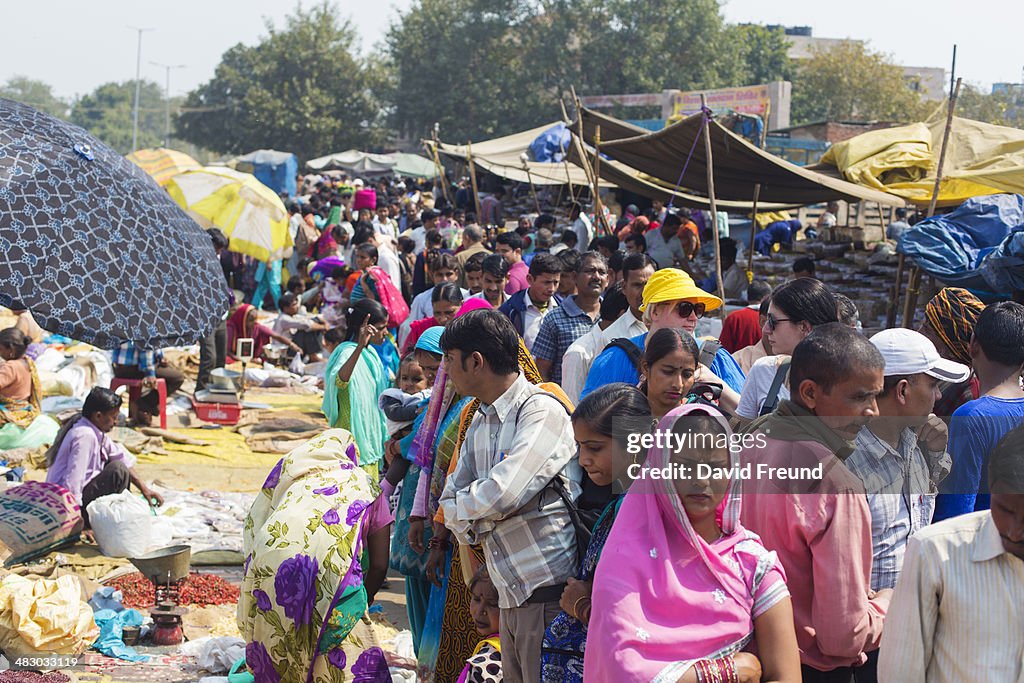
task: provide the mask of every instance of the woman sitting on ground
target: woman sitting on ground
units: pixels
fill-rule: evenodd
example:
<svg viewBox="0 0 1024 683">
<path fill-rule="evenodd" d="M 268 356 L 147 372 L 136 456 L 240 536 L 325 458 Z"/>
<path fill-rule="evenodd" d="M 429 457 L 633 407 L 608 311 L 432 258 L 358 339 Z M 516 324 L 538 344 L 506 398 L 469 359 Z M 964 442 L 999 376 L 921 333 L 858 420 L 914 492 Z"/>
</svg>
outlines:
<svg viewBox="0 0 1024 683">
<path fill-rule="evenodd" d="M 294 342 L 286 336 L 275 332 L 257 321 L 257 312 L 255 307 L 249 304 L 241 304 L 230 317 L 227 323 L 227 352 L 230 357 L 234 358 L 237 352 L 237 340 L 243 338 L 250 338 L 254 340 L 253 347 L 253 359 L 260 361 L 265 346 L 272 340 L 279 342 L 289 347 L 293 352 L 302 353 L 302 349 Z"/>
<path fill-rule="evenodd" d="M 731 449 L 732 435 L 723 415 L 713 407 L 691 403 L 669 412 L 658 425 L 660 433 L 672 432 L 675 441 L 694 446 L 677 450 L 652 447 L 642 468 L 653 471 L 676 465 L 676 478 L 637 477 L 622 503 L 595 573 L 584 664 L 589 682 L 677 681 L 681 683 L 700 683 L 704 681 L 800 681 L 801 672 L 790 598 L 781 565 L 755 534 L 744 529 L 739 522 L 741 501 L 737 485 L 724 476 L 699 474 L 699 466 L 727 469 L 739 467 L 738 453 Z M 760 659 L 745 651 L 755 639 Z"/>
<path fill-rule="evenodd" d="M 271 470 L 246 519 L 243 538 L 244 573 L 237 613 L 238 627 L 246 643 L 246 663 L 257 681 L 389 681 L 388 666 L 366 613 L 387 572 L 391 516 L 386 497 L 378 497 L 379 489 L 359 464 L 360 454 L 350 432 L 336 428 L 323 433 L 288 454 Z"/>
<path fill-rule="evenodd" d="M 81 414 L 73 417 L 64 424 L 52 447 L 47 452 L 47 482 L 59 485 L 69 490 L 81 506 L 83 518 L 88 526 L 87 508 L 92 501 L 105 495 L 119 493 L 134 485 L 147 500 L 156 505 L 163 505 L 162 496 L 148 487 L 134 470 L 135 458 L 120 445 L 112 441 L 108 435 L 118 421 L 122 400 L 118 394 L 106 388 L 94 387 L 86 397 Z"/>
<path fill-rule="evenodd" d="M 60 426 L 51 418 L 41 412 L 40 385 L 34 362 L 25 355 L 31 339 L 17 328 L 13 327 L 0 331 L 0 451 L 17 448 L 32 448 L 52 443 Z"/>
</svg>

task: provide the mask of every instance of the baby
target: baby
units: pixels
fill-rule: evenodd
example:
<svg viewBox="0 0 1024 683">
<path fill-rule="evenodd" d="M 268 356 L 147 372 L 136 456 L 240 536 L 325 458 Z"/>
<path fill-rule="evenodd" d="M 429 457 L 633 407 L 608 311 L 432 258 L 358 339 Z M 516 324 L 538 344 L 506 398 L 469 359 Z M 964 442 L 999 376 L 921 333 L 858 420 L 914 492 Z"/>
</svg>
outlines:
<svg viewBox="0 0 1024 683">
<path fill-rule="evenodd" d="M 386 417 L 387 432 L 390 438 L 401 438 L 403 432 L 410 427 L 418 414 L 424 409 L 431 392 L 426 376 L 414 353 L 410 353 L 404 357 L 399 366 L 398 387 L 386 389 L 381 394 L 378 400 L 379 407 Z"/>
</svg>

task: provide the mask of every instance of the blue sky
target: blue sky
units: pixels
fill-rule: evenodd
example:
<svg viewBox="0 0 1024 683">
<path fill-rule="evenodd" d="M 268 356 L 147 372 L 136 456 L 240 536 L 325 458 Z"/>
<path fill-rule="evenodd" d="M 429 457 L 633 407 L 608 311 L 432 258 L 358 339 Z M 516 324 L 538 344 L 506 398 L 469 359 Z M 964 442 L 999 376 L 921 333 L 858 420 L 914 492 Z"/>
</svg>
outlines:
<svg viewBox="0 0 1024 683">
<path fill-rule="evenodd" d="M 16 74 L 49 82 L 64 98 L 88 92 L 103 82 L 129 80 L 135 77 L 136 33 L 127 26 L 153 27 L 143 38 L 142 76 L 163 84 L 165 71 L 149 62 L 187 65 L 171 73 L 171 93 L 182 94 L 211 78 L 222 53 L 237 42 L 254 44 L 264 32 L 265 18 L 279 23 L 296 5 L 290 0 L 176 0 L 172 3 L 147 0 L 59 0 L 20 2 L 5 1 L 0 33 L 5 55 L 0 62 L 0 82 Z M 866 39 L 873 49 L 889 53 L 900 65 L 948 67 L 953 42 L 958 43 L 958 71 L 966 81 L 986 86 L 999 81 L 1020 82 L 1024 59 L 1018 32 L 1024 23 L 1024 3 L 1001 0 L 975 0 L 968 5 L 950 0 L 932 0 L 928 4 L 903 0 L 859 0 L 855 3 L 826 0 L 727 0 L 722 9 L 728 21 L 813 26 L 815 36 Z M 396 13 L 411 6 L 412 0 L 379 0 L 369 3 L 341 0 L 339 7 L 351 16 L 360 33 L 364 51 L 379 42 Z"/>
</svg>

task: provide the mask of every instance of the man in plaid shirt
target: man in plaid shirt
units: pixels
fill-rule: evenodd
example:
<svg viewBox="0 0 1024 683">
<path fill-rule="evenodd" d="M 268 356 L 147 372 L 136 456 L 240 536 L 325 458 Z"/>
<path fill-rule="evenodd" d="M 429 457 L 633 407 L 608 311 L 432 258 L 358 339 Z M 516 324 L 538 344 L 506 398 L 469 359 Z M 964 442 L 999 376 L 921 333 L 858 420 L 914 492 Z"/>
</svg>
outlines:
<svg viewBox="0 0 1024 683">
<path fill-rule="evenodd" d="M 148 349 L 140 349 L 132 342 L 125 342 L 112 352 L 113 375 L 118 378 L 131 379 L 142 379 L 144 389 L 155 389 L 157 378 L 165 379 L 167 393 L 169 397 L 180 388 L 184 381 L 184 373 L 167 365 L 161 352 Z M 143 394 L 136 404 L 130 407 L 130 411 L 134 416 L 134 422 L 140 426 L 149 426 L 153 416 L 157 413 L 159 399 L 155 390 Z"/>
<path fill-rule="evenodd" d="M 971 372 L 967 366 L 940 357 L 934 345 L 922 334 L 906 329 L 889 329 L 870 338 L 885 360 L 883 391 L 877 398 L 879 416 L 867 424 L 856 437 L 856 448 L 845 464 L 864 484 L 872 521 L 872 557 L 871 590 L 895 588 L 909 537 L 931 523 L 939 484 L 950 471 L 951 459 L 946 451 L 948 432 L 945 423 L 931 412 L 939 395 L 939 381 L 965 382 Z"/>
<path fill-rule="evenodd" d="M 541 645 L 545 629 L 559 612 L 559 600 L 568 579 L 576 572 L 576 538 L 566 504 L 551 484 L 557 477 L 573 499 L 579 496 L 581 473 L 576 459 L 572 428 L 567 410 L 557 398 L 530 383 L 520 371 L 518 361 L 520 339 L 507 317 L 491 309 L 470 312 L 450 322 L 441 339 L 446 369 L 459 394 L 477 397 L 482 403 L 465 436 L 455 470 L 447 480 L 440 501 L 447 526 L 462 544 L 482 544 L 489 575 L 498 593 L 503 677 L 506 682 L 539 681 Z"/>
<path fill-rule="evenodd" d="M 538 369 L 545 380 L 562 384 L 562 359 L 569 346 L 590 330 L 597 321 L 602 295 L 607 284 L 608 272 L 607 262 L 599 252 L 591 251 L 583 254 L 578 261 L 575 276 L 576 293 L 562 300 L 560 306 L 543 318 L 532 350 Z M 563 273 L 561 278 L 566 278 L 569 274 Z"/>
</svg>

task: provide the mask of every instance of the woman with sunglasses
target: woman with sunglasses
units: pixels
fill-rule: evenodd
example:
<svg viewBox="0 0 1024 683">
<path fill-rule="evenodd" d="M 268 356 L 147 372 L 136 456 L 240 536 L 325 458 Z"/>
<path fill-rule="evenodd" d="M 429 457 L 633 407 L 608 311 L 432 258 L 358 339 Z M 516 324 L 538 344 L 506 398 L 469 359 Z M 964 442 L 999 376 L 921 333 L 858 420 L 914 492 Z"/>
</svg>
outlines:
<svg viewBox="0 0 1024 683">
<path fill-rule="evenodd" d="M 739 424 L 743 424 L 773 410 L 779 401 L 790 398 L 788 383 L 788 362 L 794 348 L 817 326 L 838 321 L 836 297 L 830 289 L 819 280 L 811 278 L 800 278 L 781 285 L 773 292 L 762 332 L 774 355 L 759 359 L 750 369 L 735 414 Z M 776 376 L 782 372 L 781 383 L 777 383 Z"/>
<path fill-rule="evenodd" d="M 615 382 L 638 383 L 640 362 L 648 337 L 660 329 L 678 328 L 693 336 L 699 320 L 706 312 L 719 308 L 723 303 L 718 297 L 701 290 L 686 272 L 674 268 L 664 268 L 655 272 L 644 287 L 640 309 L 650 332 L 632 338 L 612 340 L 592 364 L 581 398 L 601 386 Z M 705 361 L 701 373 L 702 382 L 722 384 L 720 404 L 726 411 L 732 412 L 738 403 L 740 390 L 744 382 L 744 375 L 738 364 L 726 350 L 719 348 L 713 358 Z"/>
</svg>

